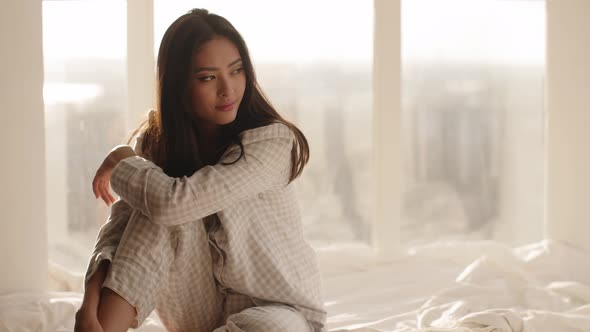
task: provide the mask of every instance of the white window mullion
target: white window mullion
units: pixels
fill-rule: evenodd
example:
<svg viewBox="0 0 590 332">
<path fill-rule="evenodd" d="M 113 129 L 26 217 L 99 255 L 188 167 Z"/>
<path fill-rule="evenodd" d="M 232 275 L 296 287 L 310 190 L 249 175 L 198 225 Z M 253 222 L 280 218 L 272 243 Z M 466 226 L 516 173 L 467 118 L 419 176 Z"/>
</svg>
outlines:
<svg viewBox="0 0 590 332">
<path fill-rule="evenodd" d="M 374 163 L 375 175 L 375 199 L 373 221 L 373 244 L 379 253 L 386 255 L 398 252 L 400 248 L 400 239 L 401 197 L 402 185 L 401 181 L 402 149 L 401 139 L 402 129 L 401 86 L 401 10 L 400 0 L 374 0 L 374 41 L 373 86 L 374 97 L 373 106 Z"/>
<path fill-rule="evenodd" d="M 128 131 L 135 129 L 141 121 L 146 118 L 147 110 L 154 107 L 155 95 L 155 73 L 154 40 L 153 0 L 127 0 L 127 116 L 127 125 Z"/>
<path fill-rule="evenodd" d="M 590 122 L 590 113 L 588 109 L 590 90 L 590 67 L 587 62 L 590 57 L 590 43 L 587 36 L 590 26 L 587 16 L 590 11 L 590 3 L 585 0 L 573 0 L 569 1 L 547 1 L 547 85 L 546 90 L 548 119 L 547 123 L 548 139 L 548 152 L 546 237 L 570 243 L 583 248 L 590 248 L 590 209 L 588 202 L 590 195 L 590 159 L 587 152 L 587 145 L 590 140 L 590 132 L 587 127 Z"/>
<path fill-rule="evenodd" d="M 46 216 L 45 141 L 43 99 L 42 4 L 40 0 L 9 0 L 3 1 L 0 13 L 0 41 L 3 47 L 0 57 L 2 77 L 1 79 L 0 104 L 3 119 L 0 125 L 0 146 L 2 153 L 2 171 L 0 175 L 2 190 L 0 197 L 2 216 L 0 236 L 0 258 L 2 265 L 0 276 L 0 294 L 21 291 L 43 291 L 47 289 L 47 257 Z"/>
</svg>

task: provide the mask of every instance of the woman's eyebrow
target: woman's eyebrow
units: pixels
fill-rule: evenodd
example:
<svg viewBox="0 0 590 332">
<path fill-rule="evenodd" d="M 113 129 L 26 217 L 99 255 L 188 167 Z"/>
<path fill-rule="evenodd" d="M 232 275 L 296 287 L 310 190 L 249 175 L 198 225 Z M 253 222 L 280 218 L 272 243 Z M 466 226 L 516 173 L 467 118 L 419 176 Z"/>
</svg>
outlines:
<svg viewBox="0 0 590 332">
<path fill-rule="evenodd" d="M 198 67 L 192 72 L 194 73 L 198 73 L 202 71 L 216 71 L 220 69 L 216 67 Z M 238 63 L 243 60 L 240 58 L 237 59 L 231 62 L 226 66 L 229 67 L 230 67 Z"/>
</svg>

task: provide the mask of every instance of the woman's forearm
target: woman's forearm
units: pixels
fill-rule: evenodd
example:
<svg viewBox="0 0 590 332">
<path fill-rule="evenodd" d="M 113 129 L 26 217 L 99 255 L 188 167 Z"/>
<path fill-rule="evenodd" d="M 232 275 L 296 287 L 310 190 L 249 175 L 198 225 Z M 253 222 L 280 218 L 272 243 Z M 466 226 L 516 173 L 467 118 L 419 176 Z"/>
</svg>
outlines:
<svg viewBox="0 0 590 332">
<path fill-rule="evenodd" d="M 86 285 L 82 305 L 82 309 L 91 311 L 95 313 L 97 312 L 100 299 L 100 295 L 103 283 L 106 277 L 110 263 L 108 260 L 103 260 L 100 264 L 98 268 L 92 277 L 91 277 Z"/>
</svg>

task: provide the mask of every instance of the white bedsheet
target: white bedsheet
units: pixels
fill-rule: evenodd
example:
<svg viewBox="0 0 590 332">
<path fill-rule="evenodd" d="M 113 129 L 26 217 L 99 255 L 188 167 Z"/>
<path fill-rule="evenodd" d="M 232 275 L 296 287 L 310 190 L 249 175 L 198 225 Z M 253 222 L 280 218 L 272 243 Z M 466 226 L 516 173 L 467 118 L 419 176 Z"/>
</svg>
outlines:
<svg viewBox="0 0 590 332">
<path fill-rule="evenodd" d="M 496 332 L 590 332 L 590 254 L 558 243 L 544 241 L 534 244 L 514 249 L 492 242 L 480 242 L 429 246 L 418 248 L 410 255 L 397 262 L 387 263 L 377 275 L 367 273 L 356 280 L 360 284 L 366 283 L 372 285 L 363 289 L 372 292 L 368 298 L 362 300 L 362 306 L 355 306 L 356 299 L 343 297 L 340 304 L 334 306 L 329 319 L 331 327 L 344 330 L 365 331 Z M 390 275 L 391 285 L 385 284 L 384 275 Z"/>
<path fill-rule="evenodd" d="M 329 314 L 328 323 L 330 331 L 346 331 L 367 332 L 371 331 L 496 332 L 590 332 L 590 254 L 562 244 L 546 241 L 512 249 L 498 243 L 482 242 L 439 244 L 415 248 L 402 257 L 382 260 L 353 252 L 347 255 L 329 250 L 320 251 L 320 261 L 326 293 L 326 305 Z M 73 331 L 73 315 L 81 302 L 81 276 L 70 274 L 52 265 L 51 286 L 55 291 L 43 294 L 25 293 L 0 295 L 0 331 Z M 165 331 L 154 313 L 137 331 L 143 332 Z"/>
</svg>

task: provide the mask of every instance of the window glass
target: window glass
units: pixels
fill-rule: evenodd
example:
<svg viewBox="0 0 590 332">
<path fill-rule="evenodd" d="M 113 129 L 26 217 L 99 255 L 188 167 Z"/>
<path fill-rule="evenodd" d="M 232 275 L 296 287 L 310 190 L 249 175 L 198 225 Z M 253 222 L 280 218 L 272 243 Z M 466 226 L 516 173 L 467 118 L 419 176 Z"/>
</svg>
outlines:
<svg viewBox="0 0 590 332">
<path fill-rule="evenodd" d="M 402 8 L 402 102 L 405 150 L 402 240 L 408 245 L 444 240 L 471 239 L 491 239 L 517 244 L 540 240 L 542 236 L 545 159 L 545 117 L 543 101 L 545 38 L 545 1 L 465 0 L 428 1 L 424 0 L 403 0 Z"/>
<path fill-rule="evenodd" d="M 44 96 L 45 106 L 47 204 L 48 239 L 50 260 L 76 271 L 84 270 L 95 241 L 99 227 L 107 220 L 109 209 L 102 201 L 96 200 L 92 192 L 91 183 L 96 170 L 110 149 L 117 144 L 124 143 L 126 136 L 126 1 L 43 1 Z"/>
</svg>

